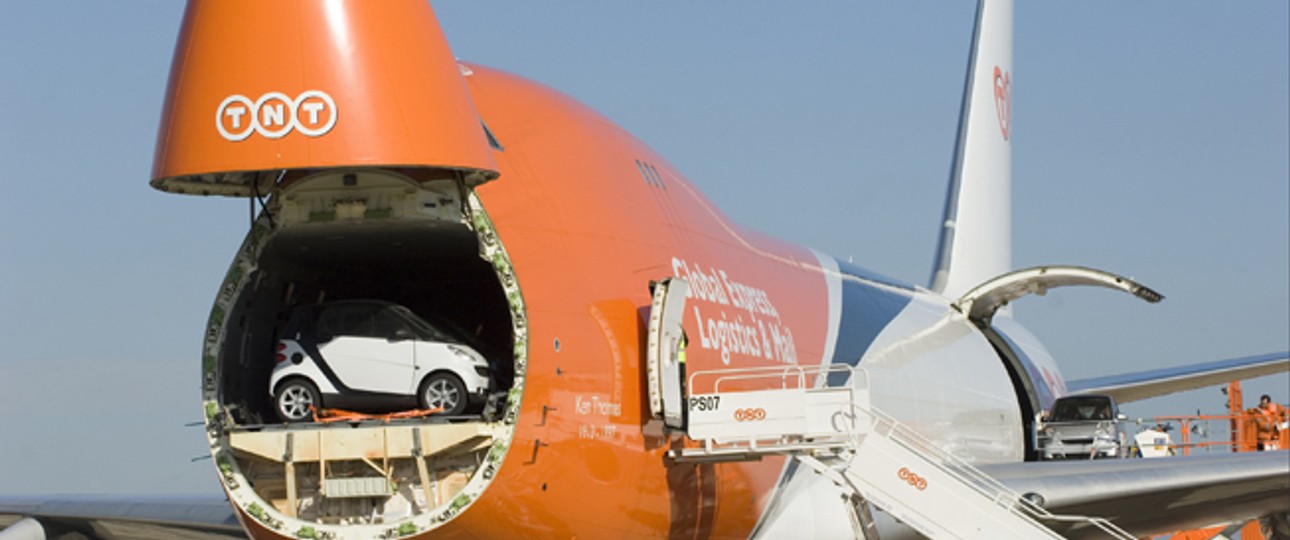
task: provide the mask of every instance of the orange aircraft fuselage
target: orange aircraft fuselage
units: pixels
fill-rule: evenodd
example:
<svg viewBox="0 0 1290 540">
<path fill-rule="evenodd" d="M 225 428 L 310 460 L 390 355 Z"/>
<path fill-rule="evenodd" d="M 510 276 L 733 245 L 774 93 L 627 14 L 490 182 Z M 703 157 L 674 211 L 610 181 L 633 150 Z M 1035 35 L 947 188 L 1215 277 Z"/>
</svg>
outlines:
<svg viewBox="0 0 1290 540">
<path fill-rule="evenodd" d="M 428 6 L 419 0 L 368 2 L 248 2 L 192 0 L 176 52 L 152 184 L 170 192 L 269 197 L 218 296 L 206 338 L 203 387 L 212 451 L 240 519 L 254 538 L 326 537 L 347 523 L 294 523 L 295 516 L 242 491 L 247 480 L 227 436 L 256 422 L 229 422 L 221 409 L 253 409 L 267 391 L 256 354 L 236 351 L 258 349 L 280 313 L 258 311 L 266 301 L 283 310 L 305 282 L 326 283 L 352 297 L 367 295 L 432 305 L 425 291 L 445 291 L 441 282 L 400 289 L 398 281 L 421 271 L 442 282 L 450 275 L 432 264 L 433 244 L 409 243 L 406 264 L 387 264 L 361 277 L 370 287 L 323 259 L 279 268 L 266 245 L 313 227 L 372 231 L 395 222 L 371 200 L 328 195 L 335 207 L 300 210 L 299 222 L 286 227 L 285 208 L 302 200 L 310 177 L 327 171 L 392 171 L 410 177 L 406 194 L 447 177 L 457 181 L 439 200 L 475 205 L 473 232 L 502 247 L 493 261 L 510 302 L 516 363 L 507 398 L 507 430 L 471 477 L 475 497 L 459 496 L 401 525 L 396 520 L 364 525 L 403 538 L 524 538 L 745 538 L 755 533 L 785 476 L 786 459 L 701 464 L 674 461 L 667 451 L 696 444 L 652 418 L 646 391 L 646 328 L 653 281 L 680 276 L 691 286 L 683 318 L 691 373 L 724 368 L 853 365 L 872 354 L 874 403 L 981 461 L 1019 460 L 1027 450 L 1024 419 L 1037 412 L 1012 380 L 1030 378 L 1033 388 L 1060 386 L 1054 365 L 1028 366 L 1021 373 L 1001 359 L 987 337 L 936 294 L 861 271 L 811 250 L 767 237 L 733 223 L 662 157 L 601 115 L 555 91 L 520 77 L 454 60 Z M 350 267 L 361 267 L 363 243 L 352 243 L 341 256 Z M 400 232 L 408 240 L 444 230 L 437 225 Z M 901 345 L 930 328 L 923 347 Z"/>
</svg>

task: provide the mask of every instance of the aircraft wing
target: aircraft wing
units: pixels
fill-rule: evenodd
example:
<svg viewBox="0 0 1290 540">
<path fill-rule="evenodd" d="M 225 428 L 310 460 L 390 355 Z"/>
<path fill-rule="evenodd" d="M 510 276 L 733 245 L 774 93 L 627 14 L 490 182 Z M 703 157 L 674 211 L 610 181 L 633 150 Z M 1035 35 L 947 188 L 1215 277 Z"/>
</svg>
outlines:
<svg viewBox="0 0 1290 540">
<path fill-rule="evenodd" d="M 1067 385 L 1069 394 L 1089 394 L 1110 395 L 1120 404 L 1208 386 L 1220 385 L 1231 381 L 1290 371 L 1290 352 L 1275 353 L 1224 360 L 1179 367 L 1160 369 L 1127 374 L 1070 381 Z"/>
<path fill-rule="evenodd" d="M 234 516 L 231 507 L 223 496 L 201 497 L 175 497 L 141 496 L 133 498 L 120 496 L 48 496 L 44 497 L 0 497 L 0 538 L 34 539 L 59 538 L 75 532 L 89 539 L 124 540 L 167 538 L 185 538 L 203 540 L 245 539 L 246 535 Z M 34 530 L 30 522 L 19 523 L 27 518 L 35 519 L 43 531 Z"/>
<path fill-rule="evenodd" d="M 1233 522 L 1240 523 L 1272 514 L 1284 514 L 1290 511 L 1290 450 L 1270 452 L 1218 454 L 1170 458 L 1008 463 L 980 466 L 981 470 L 1002 482 L 1017 493 L 1035 493 L 1044 498 L 1043 506 L 1054 514 L 1095 516 L 1105 518 L 1137 537 L 1166 530 L 1183 530 Z M 1073 524 L 1059 525 L 1054 530 L 1067 538 L 1104 537 L 1097 529 Z"/>
</svg>

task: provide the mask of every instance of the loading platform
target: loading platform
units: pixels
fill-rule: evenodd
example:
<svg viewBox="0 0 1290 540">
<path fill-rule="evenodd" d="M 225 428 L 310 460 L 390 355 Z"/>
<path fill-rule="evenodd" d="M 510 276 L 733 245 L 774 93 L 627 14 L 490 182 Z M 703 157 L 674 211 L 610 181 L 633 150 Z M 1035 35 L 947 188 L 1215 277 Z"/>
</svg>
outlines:
<svg viewBox="0 0 1290 540">
<path fill-rule="evenodd" d="M 844 386 L 824 386 L 825 380 L 839 376 L 838 368 L 811 368 L 785 367 L 698 372 L 689 377 L 689 388 L 701 391 L 690 395 L 687 435 L 702 446 L 673 451 L 671 457 L 682 462 L 701 462 L 754 460 L 769 455 L 784 455 L 796 460 L 842 488 L 852 502 L 850 510 L 858 538 L 874 529 L 865 501 L 883 510 L 930 538 L 1062 538 L 1043 523 L 1083 522 L 1116 539 L 1134 538 L 1103 518 L 1052 514 L 1025 496 L 1019 495 L 963 460 L 943 450 L 908 427 L 870 406 L 867 374 L 862 369 L 846 368 L 850 383 Z"/>
<path fill-rule="evenodd" d="M 373 423 L 351 426 L 325 426 L 313 424 L 307 429 L 272 429 L 235 431 L 230 433 L 229 445 L 258 494 L 289 517 L 301 517 L 302 508 L 313 518 L 323 522 L 334 521 L 330 515 L 348 515 L 353 508 L 362 508 L 365 513 L 372 513 L 371 508 L 394 508 L 400 497 L 407 502 L 401 505 L 421 509 L 437 506 L 450 499 L 462 488 L 477 465 L 477 454 L 486 451 L 495 438 L 495 426 L 481 422 L 398 424 Z M 402 487 L 411 488 L 399 494 Z"/>
</svg>

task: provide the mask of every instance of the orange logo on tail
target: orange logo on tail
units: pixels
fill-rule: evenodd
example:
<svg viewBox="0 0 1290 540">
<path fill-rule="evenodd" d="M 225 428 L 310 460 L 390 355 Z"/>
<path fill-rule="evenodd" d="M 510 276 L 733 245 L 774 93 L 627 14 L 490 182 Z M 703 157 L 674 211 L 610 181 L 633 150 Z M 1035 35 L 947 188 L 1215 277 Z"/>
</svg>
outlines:
<svg viewBox="0 0 1290 540">
<path fill-rule="evenodd" d="M 994 69 L 994 91 L 996 108 L 1003 138 L 1009 140 L 1011 109 L 1010 82 L 1010 73 L 1002 71 L 997 65 Z"/>
</svg>

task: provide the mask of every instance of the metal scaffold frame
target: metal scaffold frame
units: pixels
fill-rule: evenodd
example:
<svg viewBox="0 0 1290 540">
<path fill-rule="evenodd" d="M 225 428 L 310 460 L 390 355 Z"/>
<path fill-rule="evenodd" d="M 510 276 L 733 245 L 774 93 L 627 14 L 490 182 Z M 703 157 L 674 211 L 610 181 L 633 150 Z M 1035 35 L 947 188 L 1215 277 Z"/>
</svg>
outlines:
<svg viewBox="0 0 1290 540">
<path fill-rule="evenodd" d="M 1102 517 L 1055 515 L 945 450 L 894 418 L 870 406 L 868 376 L 863 369 L 844 366 L 809 367 L 790 366 L 766 368 L 713 370 L 691 374 L 687 380 L 690 393 L 687 435 L 702 445 L 671 452 L 677 461 L 734 461 L 758 459 L 767 455 L 788 455 L 846 490 L 856 510 L 860 529 L 868 528 L 863 501 L 870 502 L 930 538 L 1062 538 L 1042 523 L 1082 522 L 1114 538 L 1129 540 L 1133 537 Z M 845 378 L 845 385 L 829 385 Z"/>
</svg>

